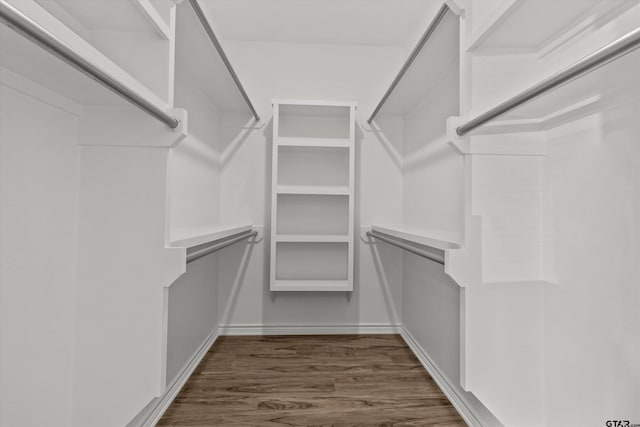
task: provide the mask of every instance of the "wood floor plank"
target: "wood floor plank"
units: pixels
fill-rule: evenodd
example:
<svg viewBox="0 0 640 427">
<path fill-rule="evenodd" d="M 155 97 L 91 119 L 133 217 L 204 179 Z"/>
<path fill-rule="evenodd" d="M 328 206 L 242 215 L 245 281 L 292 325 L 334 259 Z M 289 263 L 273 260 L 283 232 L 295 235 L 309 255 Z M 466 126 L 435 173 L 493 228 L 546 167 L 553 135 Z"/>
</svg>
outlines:
<svg viewBox="0 0 640 427">
<path fill-rule="evenodd" d="M 422 426 L 459 427 L 466 425 L 435 383 L 422 367 L 399 335 L 329 335 L 314 336 L 221 337 L 207 354 L 158 424 L 165 427 L 254 426 Z"/>
</svg>

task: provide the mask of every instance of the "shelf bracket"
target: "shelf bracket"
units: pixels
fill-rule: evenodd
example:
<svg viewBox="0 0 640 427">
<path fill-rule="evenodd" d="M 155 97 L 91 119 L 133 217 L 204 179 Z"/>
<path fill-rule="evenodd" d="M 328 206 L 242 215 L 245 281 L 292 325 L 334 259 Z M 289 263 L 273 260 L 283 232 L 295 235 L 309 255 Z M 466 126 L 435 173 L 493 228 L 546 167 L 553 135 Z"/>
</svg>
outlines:
<svg viewBox="0 0 640 427">
<path fill-rule="evenodd" d="M 462 117 L 457 116 L 453 116 L 448 118 L 446 123 L 447 127 L 447 134 L 448 144 L 453 150 L 462 155 L 471 153 L 470 142 L 470 136 L 461 136 L 457 134 L 457 129 L 464 121 Z"/>
</svg>

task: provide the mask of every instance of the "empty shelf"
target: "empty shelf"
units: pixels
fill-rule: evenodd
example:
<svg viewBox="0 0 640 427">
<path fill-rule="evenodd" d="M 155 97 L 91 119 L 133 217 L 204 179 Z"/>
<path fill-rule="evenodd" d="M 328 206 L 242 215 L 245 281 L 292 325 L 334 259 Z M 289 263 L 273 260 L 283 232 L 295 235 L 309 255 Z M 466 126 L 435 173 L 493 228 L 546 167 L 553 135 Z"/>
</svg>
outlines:
<svg viewBox="0 0 640 427">
<path fill-rule="evenodd" d="M 321 195 L 349 195 L 350 193 L 348 186 L 303 186 L 285 185 L 281 185 L 277 187 L 277 194 L 298 194 Z"/>
<path fill-rule="evenodd" d="M 328 242 L 341 243 L 350 241 L 350 236 L 346 235 L 276 235 L 276 242 Z"/>
<path fill-rule="evenodd" d="M 459 242 L 460 238 L 457 233 L 416 230 L 410 230 L 408 229 L 402 230 L 372 225 L 371 229 L 372 231 L 381 233 L 395 238 L 404 240 L 414 244 L 420 245 L 442 250 L 453 249 L 460 249 L 461 246 Z"/>
<path fill-rule="evenodd" d="M 278 137 L 277 142 L 278 146 L 307 147 L 324 147 L 347 148 L 350 146 L 350 142 L 348 138 L 322 138 L 300 137 Z"/>
<path fill-rule="evenodd" d="M 271 288 L 272 291 L 351 291 L 352 289 L 348 280 L 276 280 L 274 285 Z"/>
<path fill-rule="evenodd" d="M 170 234 L 171 236 L 170 247 L 184 247 L 189 248 L 224 239 L 252 230 L 252 225 L 244 225 L 242 226 L 222 226 L 196 227 L 173 230 Z"/>
</svg>

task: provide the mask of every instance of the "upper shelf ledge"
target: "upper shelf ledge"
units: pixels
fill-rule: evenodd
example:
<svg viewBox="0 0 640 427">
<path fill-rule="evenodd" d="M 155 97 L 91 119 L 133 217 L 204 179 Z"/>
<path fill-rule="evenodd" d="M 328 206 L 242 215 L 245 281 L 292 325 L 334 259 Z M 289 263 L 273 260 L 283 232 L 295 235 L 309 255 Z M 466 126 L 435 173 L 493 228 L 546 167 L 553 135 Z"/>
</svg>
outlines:
<svg viewBox="0 0 640 427">
<path fill-rule="evenodd" d="M 588 28 L 598 27 L 636 4 L 636 1 L 568 0 L 551 2 L 522 0 L 504 0 L 495 7 L 486 20 L 472 35 L 467 45 L 467 52 L 486 53 L 536 53 L 540 55 L 566 42 Z M 491 7 L 491 2 L 480 6 Z"/>
<path fill-rule="evenodd" d="M 69 1 L 35 0 L 40 6 L 46 9 L 63 23 L 77 32 L 82 36 L 87 36 L 89 32 L 109 31 L 138 32 L 142 33 L 157 34 L 160 38 L 168 40 L 172 37 L 168 22 L 162 17 L 161 10 L 164 15 L 169 15 L 170 3 L 165 5 L 155 1 L 149 0 L 92 1 Z"/>
<path fill-rule="evenodd" d="M 418 42 L 406 60 L 371 114 L 367 121 L 370 125 L 384 105 L 385 110 L 394 114 L 398 113 L 402 114 L 417 104 L 431 88 L 438 84 L 447 73 L 451 73 L 456 68 L 459 57 L 459 19 L 446 3 L 443 3 Z"/>
<path fill-rule="evenodd" d="M 606 96 L 613 102 L 617 99 L 636 95 L 638 85 L 636 73 L 629 73 L 629 69 L 636 69 L 640 59 L 639 55 L 628 55 L 640 47 L 640 27 L 621 37 L 567 67 L 470 120 L 456 127 L 454 132 L 449 132 L 452 141 L 520 107 L 519 118 L 524 118 L 523 113 L 534 117 L 542 111 L 548 111 L 550 106 L 580 106 L 582 101 L 587 102 L 590 97 L 603 103 Z"/>
<path fill-rule="evenodd" d="M 180 121 L 168 107 L 166 103 L 144 85 L 121 68 L 68 27 L 33 1 L 16 2 L 16 7 L 5 0 L 0 0 L 0 21 L 16 31 L 14 32 L 4 28 L 0 29 L 6 44 L 2 52 L 2 62 L 14 71 L 44 86 L 48 87 L 85 105 L 111 104 L 111 101 L 103 102 L 114 95 L 105 96 L 104 90 L 96 91 L 94 81 L 98 82 L 117 95 L 138 107 L 173 129 L 180 125 Z M 69 72 L 69 68 L 55 58 L 51 54 L 77 69 L 93 80 L 79 79 L 77 74 Z M 40 67 L 34 67 L 32 63 L 39 63 Z"/>
<path fill-rule="evenodd" d="M 219 40 L 214 31 L 211 21 L 209 20 L 205 11 L 198 0 L 187 0 L 205 32 L 208 38 L 213 45 L 230 76 L 245 102 L 256 122 L 260 122 L 260 118 L 254 106 L 244 88 L 237 74 L 225 52 Z M 189 52 L 189 55 L 195 55 L 195 52 Z"/>
</svg>

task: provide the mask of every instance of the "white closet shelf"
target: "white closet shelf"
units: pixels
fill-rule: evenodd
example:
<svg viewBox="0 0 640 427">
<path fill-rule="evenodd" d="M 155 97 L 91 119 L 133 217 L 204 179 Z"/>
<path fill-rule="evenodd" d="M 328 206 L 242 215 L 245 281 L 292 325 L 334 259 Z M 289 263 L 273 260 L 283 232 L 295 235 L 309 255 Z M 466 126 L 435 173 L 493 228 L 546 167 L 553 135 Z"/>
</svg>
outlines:
<svg viewBox="0 0 640 427">
<path fill-rule="evenodd" d="M 230 237 L 234 235 L 252 230 L 252 224 L 237 226 L 210 226 L 194 227 L 172 230 L 170 234 L 170 247 L 182 247 L 189 248 L 201 245 Z"/>
<path fill-rule="evenodd" d="M 352 289 L 348 280 L 275 280 L 275 284 L 271 286 L 271 291 L 320 291 L 324 292 L 329 291 L 351 291 Z"/>
<path fill-rule="evenodd" d="M 321 107 L 356 107 L 358 102 L 348 101 L 317 100 L 286 99 L 273 99 L 271 104 L 277 104 L 287 106 L 299 106 L 308 108 Z"/>
<path fill-rule="evenodd" d="M 296 137 L 277 137 L 277 146 L 300 147 L 324 147 L 347 148 L 350 146 L 350 142 L 348 138 L 318 138 Z"/>
<path fill-rule="evenodd" d="M 408 228 L 395 228 L 372 225 L 370 230 L 377 232 L 410 242 L 414 244 L 425 246 L 442 250 L 455 249 L 460 249 L 460 234 L 451 232 L 435 231 L 420 230 Z"/>
<path fill-rule="evenodd" d="M 553 2 L 552 14 L 548 3 L 543 1 L 504 0 L 496 7 L 484 26 L 480 27 L 472 36 L 467 48 L 467 52 L 510 52 L 537 53 L 563 42 L 579 31 L 598 24 L 602 25 L 604 20 L 611 20 L 617 13 L 621 13 L 636 3 L 627 2 L 592 0 L 564 1 Z"/>
<path fill-rule="evenodd" d="M 4 42 L 0 48 L 0 65 L 46 88 L 51 88 L 56 92 L 82 105 L 121 105 L 125 102 L 113 92 L 105 88 L 80 72 L 73 71 L 72 67 L 35 43 L 3 25 L 0 29 L 0 37 Z M 82 36 L 59 20 L 47 10 L 34 1 L 12 2 L 14 7 L 61 41 L 78 55 L 111 77 L 122 87 L 126 88 L 160 109 L 168 109 L 167 102 L 85 40 Z M 87 2 L 68 2 L 72 3 L 89 3 Z"/>
<path fill-rule="evenodd" d="M 412 51 L 366 122 L 371 123 L 378 114 L 385 115 L 405 115 L 423 101 L 431 92 L 435 88 L 441 85 L 445 79 L 458 73 L 459 55 L 459 18 L 444 2 L 441 7 Z"/>
<path fill-rule="evenodd" d="M 325 242 L 334 243 L 347 243 L 351 240 L 349 235 L 299 235 L 285 234 L 281 234 L 276 236 L 276 242 L 304 242 L 321 243 Z"/>
<path fill-rule="evenodd" d="M 308 186 L 286 185 L 279 185 L 277 188 L 277 194 L 291 194 L 314 195 L 350 195 L 349 186 Z"/>
<path fill-rule="evenodd" d="M 35 0 L 39 5 L 46 9 L 62 22 L 82 35 L 88 31 L 140 32 L 156 34 L 165 40 L 169 40 L 171 35 L 169 26 L 156 7 L 159 3 L 148 0 L 102 1 L 67 1 Z"/>
<path fill-rule="evenodd" d="M 212 15 L 206 1 L 183 1 L 178 5 L 176 13 L 176 92 L 183 85 L 191 85 L 196 82 L 199 91 L 206 95 L 213 103 L 223 110 L 236 112 L 249 111 L 254 117 L 257 123 L 259 117 L 253 105 L 214 31 L 211 24 L 214 20 L 209 19 Z"/>
<path fill-rule="evenodd" d="M 478 135 L 517 132 L 532 132 L 549 129 L 612 107 L 640 99 L 640 90 L 637 73 L 629 73 L 628 70 L 637 68 L 640 63 L 640 55 L 637 47 L 640 40 L 640 29 L 636 28 L 618 39 L 596 50 L 565 68 L 551 75 L 480 114 L 473 115 L 474 118 L 457 127 L 452 134 L 464 135 L 478 128 Z M 515 148 L 514 154 L 519 152 L 514 144 L 499 144 L 489 149 L 499 154 L 508 154 L 508 145 Z M 546 152 L 543 143 L 541 149 L 535 154 L 542 155 Z M 474 150 L 480 149 L 476 139 Z M 491 153 L 485 150 L 484 154 Z"/>
</svg>

